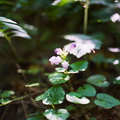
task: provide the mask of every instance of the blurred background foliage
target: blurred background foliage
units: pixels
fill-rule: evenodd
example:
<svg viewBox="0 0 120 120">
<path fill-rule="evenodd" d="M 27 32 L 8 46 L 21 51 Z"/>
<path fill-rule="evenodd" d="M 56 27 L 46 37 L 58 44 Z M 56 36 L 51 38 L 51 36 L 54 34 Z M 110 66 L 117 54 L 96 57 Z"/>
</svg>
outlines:
<svg viewBox="0 0 120 120">
<path fill-rule="evenodd" d="M 29 91 L 25 86 L 26 82 L 28 85 L 26 86 L 32 86 L 30 83 L 37 83 L 33 84 L 33 88 L 30 90 L 33 92 L 46 88 L 52 85 L 48 82 L 48 78 L 43 73 L 50 73 L 54 71 L 54 66 L 51 66 L 48 60 L 50 56 L 54 55 L 53 49 L 61 47 L 67 43 L 69 43 L 69 41 L 64 40 L 63 36 L 69 34 L 83 34 L 84 12 L 84 4 L 86 0 L 9 0 L 0 0 L 0 16 L 5 17 L 17 22 L 17 24 L 23 28 L 31 37 L 31 39 L 16 37 L 12 38 L 12 42 L 15 48 L 17 53 L 21 56 L 22 60 L 18 60 L 14 54 L 8 42 L 2 37 L 0 37 L 0 88 L 2 91 L 9 90 L 13 90 L 17 96 L 22 95 Z M 87 59 L 89 62 L 89 66 L 87 70 L 83 73 L 78 74 L 74 77 L 74 81 L 72 84 L 76 86 L 82 85 L 85 81 L 87 77 L 96 74 L 100 74 L 104 75 L 111 84 L 111 86 L 107 88 L 102 89 L 98 88 L 98 92 L 108 91 L 108 93 L 113 92 L 112 95 L 119 99 L 120 95 L 115 93 L 120 89 L 118 85 L 115 89 L 112 89 L 115 84 L 119 85 L 120 75 L 120 22 L 120 2 L 116 0 L 90 0 L 89 6 L 88 25 L 88 30 L 87 34 L 103 42 L 101 49 L 93 53 L 89 54 L 79 59 Z M 18 116 L 13 115 L 13 119 L 22 120 L 22 117 L 17 118 L 20 114 L 16 115 Z M 37 82 L 39 82 L 40 88 L 34 88 L 34 85 L 38 85 Z M 76 61 L 76 58 L 71 56 L 70 58 L 72 61 Z M 0 110 L 0 116 L 2 115 L 3 107 Z M 21 116 L 24 114 L 21 112 Z M 16 109 L 16 105 L 15 108 L 12 109 Z"/>
<path fill-rule="evenodd" d="M 23 77 L 20 73 L 24 72 L 27 73 L 26 78 L 29 82 L 44 80 L 43 73 L 46 72 L 52 72 L 55 68 L 49 64 L 48 60 L 51 55 L 54 54 L 53 51 L 56 47 L 64 47 L 62 46 L 69 42 L 63 39 L 63 35 L 77 33 L 83 34 L 84 10 L 84 6 L 85 0 L 26 0 L 15 0 L 7 1 L 9 0 L 0 1 L 0 16 L 6 17 L 17 22 L 22 28 L 26 30 L 31 37 L 31 39 L 20 38 L 18 37 L 12 38 L 12 42 L 17 52 L 24 60 L 22 61 L 17 61 L 17 59 L 14 55 L 9 45 L 4 38 L 0 37 L 0 54 L 1 52 L 0 61 L 0 79 L 1 83 L 0 87 L 6 90 L 6 83 L 9 83 L 11 81 L 15 81 L 15 82 L 23 80 L 24 82 Z M 89 54 L 86 58 L 91 62 L 87 71 L 85 75 L 88 76 L 93 74 L 93 73 L 97 74 L 98 73 L 102 74 L 103 72 L 109 78 L 118 76 L 119 70 L 120 70 L 119 65 L 120 60 L 119 56 L 120 38 L 120 26 L 119 19 L 114 22 L 111 20 L 111 16 L 116 13 L 120 14 L 120 3 L 113 0 L 90 0 L 89 8 L 88 25 L 88 35 L 91 35 L 98 39 L 102 41 L 102 48 L 94 54 Z M 111 48 L 116 48 L 119 52 L 110 51 Z M 113 75 L 108 72 L 115 70 Z M 117 64 L 113 64 L 114 61 L 117 60 Z M 16 61 L 20 66 L 15 65 Z M 11 85 L 7 86 L 8 87 Z"/>
</svg>

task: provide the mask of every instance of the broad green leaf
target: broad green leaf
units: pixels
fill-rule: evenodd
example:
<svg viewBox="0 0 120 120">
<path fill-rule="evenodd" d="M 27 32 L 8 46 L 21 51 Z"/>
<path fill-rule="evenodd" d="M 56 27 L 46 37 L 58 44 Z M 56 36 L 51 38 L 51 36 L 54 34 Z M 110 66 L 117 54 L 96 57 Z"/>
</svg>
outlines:
<svg viewBox="0 0 120 120">
<path fill-rule="evenodd" d="M 92 76 L 91 76 L 87 78 L 87 82 L 93 85 L 100 87 L 108 87 L 109 86 L 109 82 L 105 80 L 107 79 L 102 75 L 94 75 Z"/>
<path fill-rule="evenodd" d="M 48 76 L 51 83 L 55 85 L 67 82 L 70 78 L 70 76 L 68 75 L 66 75 L 62 73 L 54 73 L 52 74 L 51 74 Z"/>
<path fill-rule="evenodd" d="M 44 102 L 42 103 L 48 105 L 57 104 L 61 104 L 63 102 L 65 94 L 65 92 L 61 86 L 55 86 L 53 87 L 52 87 L 49 89 L 44 93 L 44 97 L 42 102 Z"/>
<path fill-rule="evenodd" d="M 80 62 L 76 62 L 70 65 L 72 69 L 78 71 L 76 70 L 81 71 L 85 71 L 87 69 L 88 63 L 87 61 L 78 61 Z"/>
<path fill-rule="evenodd" d="M 64 47 L 65 50 L 68 51 L 70 47 L 73 43 L 76 44 L 76 47 L 72 50 L 68 53 L 75 55 L 78 59 L 79 58 L 88 53 L 91 53 L 93 51 L 94 53 L 94 49 L 100 49 L 102 42 L 101 41 L 96 39 L 96 38 L 86 35 L 78 34 L 72 34 L 68 35 L 65 35 L 64 38 L 70 41 L 74 41 L 73 42 L 66 45 Z"/>
<path fill-rule="evenodd" d="M 28 118 L 27 120 L 42 120 L 43 118 L 43 116 L 37 115 L 36 116 Z"/>
<path fill-rule="evenodd" d="M 65 69 L 58 67 L 60 68 L 56 68 L 54 69 L 58 72 L 65 72 Z"/>
<path fill-rule="evenodd" d="M 35 101 L 38 101 L 43 100 L 44 96 L 44 94 L 42 94 L 40 95 L 35 98 Z"/>
<path fill-rule="evenodd" d="M 96 94 L 98 95 L 96 96 L 98 100 L 95 100 L 94 103 L 99 106 L 107 109 L 110 108 L 111 108 L 115 106 L 120 105 L 120 101 L 111 96 L 107 94 L 102 93 L 98 93 L 100 94 Z"/>
<path fill-rule="evenodd" d="M 71 92 L 67 94 L 66 93 L 66 97 L 67 101 L 78 104 L 87 104 L 91 101 L 85 97 L 81 97 L 81 95 L 79 93 Z"/>
<path fill-rule="evenodd" d="M 57 110 L 57 111 L 53 109 L 48 109 L 50 110 L 47 110 L 44 112 L 44 116 L 49 120 L 66 120 L 69 116 L 69 114 L 67 110 L 65 109 L 61 109 Z"/>
<path fill-rule="evenodd" d="M 114 81 L 115 84 L 120 84 L 120 76 L 119 76 L 115 78 Z"/>
<path fill-rule="evenodd" d="M 96 95 L 96 91 L 94 87 L 88 84 L 85 84 L 83 87 L 79 87 L 77 91 L 82 95 L 84 96 L 88 96 L 92 97 Z"/>
<path fill-rule="evenodd" d="M 11 96 L 12 95 L 14 95 L 14 91 L 4 91 L 1 95 L 2 98 L 7 98 Z"/>
</svg>

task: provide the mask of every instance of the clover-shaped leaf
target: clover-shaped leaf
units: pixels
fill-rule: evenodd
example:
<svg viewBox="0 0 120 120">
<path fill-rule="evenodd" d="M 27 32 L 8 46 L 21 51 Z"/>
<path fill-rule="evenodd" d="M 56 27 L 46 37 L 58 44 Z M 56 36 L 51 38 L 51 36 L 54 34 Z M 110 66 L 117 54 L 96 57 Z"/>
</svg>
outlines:
<svg viewBox="0 0 120 120">
<path fill-rule="evenodd" d="M 85 71 L 87 69 L 88 63 L 87 61 L 78 61 L 80 62 L 76 62 L 70 65 L 73 70 L 80 71 Z"/>
<path fill-rule="evenodd" d="M 51 74 L 48 76 L 51 83 L 55 85 L 67 82 L 70 78 L 70 76 L 68 75 L 66 75 L 62 73 L 56 73 L 58 72 Z"/>
<path fill-rule="evenodd" d="M 44 116 L 49 120 L 66 120 L 69 116 L 69 114 L 67 110 L 65 109 L 53 110 L 55 109 L 49 109 L 44 112 Z"/>
<path fill-rule="evenodd" d="M 78 104 L 87 104 L 91 101 L 85 97 L 80 97 L 82 96 L 78 93 L 74 92 L 69 92 L 71 93 L 66 94 L 66 99 L 70 102 Z"/>
<path fill-rule="evenodd" d="M 65 92 L 61 86 L 55 86 L 53 87 L 52 87 L 49 89 L 44 93 L 44 97 L 42 102 L 44 102 L 42 103 L 48 105 L 57 104 L 61 104 L 63 102 L 64 98 Z"/>
<path fill-rule="evenodd" d="M 82 95 L 84 96 L 88 96 L 92 97 L 96 95 L 96 91 L 94 87 L 88 84 L 85 84 L 83 87 L 79 87 L 77 91 Z"/>
<path fill-rule="evenodd" d="M 97 96 L 98 100 L 95 100 L 94 103 L 99 106 L 107 109 L 110 108 L 111 108 L 115 106 L 120 105 L 120 101 L 113 97 L 107 94 L 101 93 L 100 93 L 98 94 L 97 94 L 96 98 Z"/>
<path fill-rule="evenodd" d="M 109 86 L 109 82 L 107 81 L 106 80 L 105 76 L 101 75 L 94 75 L 92 76 L 91 76 L 87 78 L 87 82 L 93 85 L 100 87 L 105 87 Z"/>
</svg>

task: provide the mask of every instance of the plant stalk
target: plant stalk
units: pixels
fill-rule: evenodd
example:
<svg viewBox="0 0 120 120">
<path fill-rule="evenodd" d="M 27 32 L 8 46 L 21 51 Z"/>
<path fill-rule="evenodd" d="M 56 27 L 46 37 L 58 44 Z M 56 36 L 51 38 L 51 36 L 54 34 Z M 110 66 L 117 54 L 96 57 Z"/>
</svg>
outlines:
<svg viewBox="0 0 120 120">
<path fill-rule="evenodd" d="M 4 37 L 8 42 L 14 54 L 18 60 L 23 61 L 23 58 L 20 57 L 18 53 L 17 53 L 15 48 L 11 41 L 11 39 L 5 34 L 4 33 L 0 28 L 0 32 L 4 34 Z"/>
<path fill-rule="evenodd" d="M 84 34 L 87 34 L 87 30 L 88 22 L 88 14 L 89 4 L 89 0 L 86 0 L 86 2 L 84 6 L 85 10 L 84 8 Z"/>
</svg>

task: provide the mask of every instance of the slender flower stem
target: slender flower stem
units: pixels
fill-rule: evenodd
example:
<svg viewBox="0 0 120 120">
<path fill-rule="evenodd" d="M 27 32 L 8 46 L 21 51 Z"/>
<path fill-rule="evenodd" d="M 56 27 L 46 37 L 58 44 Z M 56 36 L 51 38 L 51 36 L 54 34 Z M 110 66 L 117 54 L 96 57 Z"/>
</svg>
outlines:
<svg viewBox="0 0 120 120">
<path fill-rule="evenodd" d="M 89 0 L 86 0 L 86 2 L 84 6 L 85 7 L 84 12 L 84 34 L 87 34 L 87 30 L 88 20 L 88 12 L 89 4 Z"/>
</svg>

